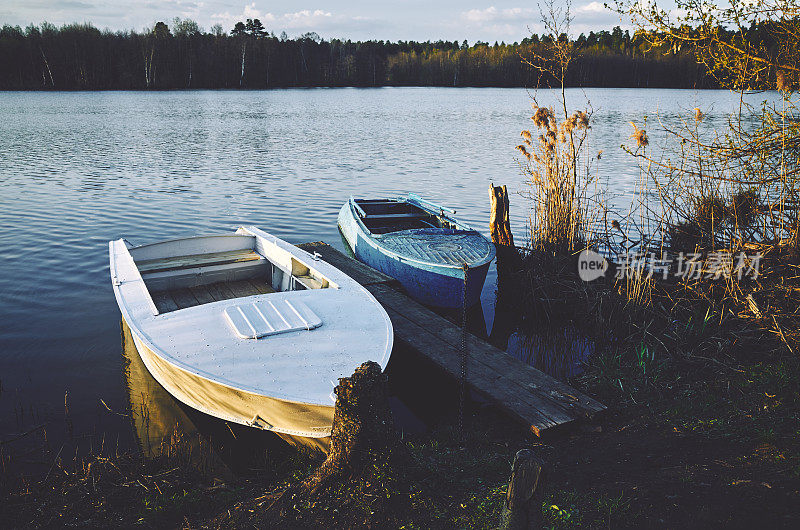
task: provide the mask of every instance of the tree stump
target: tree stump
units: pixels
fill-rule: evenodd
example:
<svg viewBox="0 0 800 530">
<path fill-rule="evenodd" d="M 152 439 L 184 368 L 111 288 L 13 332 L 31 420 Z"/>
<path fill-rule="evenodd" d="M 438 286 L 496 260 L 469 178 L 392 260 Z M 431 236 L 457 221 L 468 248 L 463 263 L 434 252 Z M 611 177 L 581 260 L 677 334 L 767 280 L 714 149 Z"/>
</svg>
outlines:
<svg viewBox="0 0 800 530">
<path fill-rule="evenodd" d="M 500 528 L 504 530 L 516 530 L 541 528 L 542 522 L 542 509 L 540 497 L 538 493 L 543 466 L 543 461 L 537 457 L 530 449 L 523 449 L 516 453 L 512 467 L 512 473 L 509 483 L 506 500 L 502 509 Z"/>
<path fill-rule="evenodd" d="M 490 228 L 491 237 L 496 249 L 498 278 L 497 283 L 497 297 L 495 307 L 495 319 L 489 339 L 495 345 L 502 349 L 506 348 L 510 336 L 517 327 L 520 315 L 521 292 L 519 282 L 518 274 L 522 267 L 522 258 L 515 246 L 509 218 L 509 200 L 506 186 L 496 186 L 492 185 L 489 190 L 491 201 Z"/>
<path fill-rule="evenodd" d="M 491 238 L 496 247 L 497 255 L 498 271 L 512 267 L 516 267 L 520 261 L 520 256 L 515 246 L 510 224 L 509 211 L 509 200 L 506 186 L 491 186 L 489 190 L 491 201 L 490 223 L 489 223 Z"/>
<path fill-rule="evenodd" d="M 387 461 L 395 441 L 391 412 L 388 402 L 386 377 L 377 363 L 369 361 L 357 368 L 351 377 L 341 378 L 334 391 L 337 397 L 335 407 L 331 439 L 330 451 L 327 458 L 315 472 L 303 482 L 302 488 L 309 492 L 313 492 L 323 487 L 333 479 L 352 472 L 369 463 L 381 463 Z"/>
<path fill-rule="evenodd" d="M 514 247 L 514 241 L 510 226 L 509 211 L 509 202 L 507 189 L 506 185 L 494 187 L 492 183 L 490 187 L 491 208 L 490 221 L 490 230 L 492 241 L 497 245 L 510 247 Z"/>
</svg>

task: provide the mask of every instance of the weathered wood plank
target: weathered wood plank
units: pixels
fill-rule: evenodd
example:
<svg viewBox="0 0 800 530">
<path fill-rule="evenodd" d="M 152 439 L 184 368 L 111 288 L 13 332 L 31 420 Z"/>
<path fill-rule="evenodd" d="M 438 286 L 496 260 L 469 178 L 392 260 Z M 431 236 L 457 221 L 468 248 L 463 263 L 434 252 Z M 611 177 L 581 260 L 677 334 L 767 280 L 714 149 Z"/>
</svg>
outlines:
<svg viewBox="0 0 800 530">
<path fill-rule="evenodd" d="M 241 262 L 264 260 L 264 257 L 251 250 L 237 250 L 231 251 L 214 253 L 171 257 L 151 260 L 144 260 L 137 262 L 137 266 L 141 274 L 161 272 L 196 267 L 202 267 L 227 264 Z"/>
<path fill-rule="evenodd" d="M 520 421 L 528 425 L 535 434 L 543 430 L 572 421 L 576 418 L 569 414 L 549 400 L 529 391 L 516 391 L 504 375 L 482 363 L 474 362 L 474 355 L 469 355 L 468 359 L 467 381 L 468 385 L 487 397 Z M 460 357 L 461 353 L 458 349 L 429 332 L 423 327 L 406 318 L 392 308 L 386 308 L 392 322 L 396 340 L 420 352 L 454 378 L 460 379 Z"/>
<path fill-rule="evenodd" d="M 204 304 L 209 303 L 216 301 L 216 299 L 210 292 L 207 285 L 203 285 L 189 288 L 192 294 L 193 294 L 200 304 Z"/>
<path fill-rule="evenodd" d="M 151 297 L 159 313 L 164 313 L 176 310 L 180 308 L 171 296 L 168 291 L 157 291 L 152 293 L 151 292 Z"/>
<path fill-rule="evenodd" d="M 209 293 L 213 296 L 216 301 L 226 300 L 229 299 L 236 298 L 236 296 L 230 289 L 225 286 L 223 282 L 211 284 L 210 283 L 207 287 Z"/>
<path fill-rule="evenodd" d="M 262 294 L 267 294 L 276 292 L 274 288 L 271 285 L 267 284 L 265 280 L 255 279 L 246 280 L 253 286 L 257 293 Z"/>
<path fill-rule="evenodd" d="M 259 293 L 252 284 L 248 281 L 244 280 L 228 282 L 224 284 L 233 292 L 236 297 L 244 297 L 251 296 L 255 295 Z"/>
<path fill-rule="evenodd" d="M 355 280 L 362 285 L 385 284 L 399 286 L 399 282 L 393 278 L 362 263 L 344 254 L 323 242 L 314 242 L 310 243 L 304 243 L 296 246 L 312 254 L 315 252 L 319 253 L 322 259 L 340 270 Z"/>
<path fill-rule="evenodd" d="M 468 350 L 476 355 L 477 360 L 504 373 L 521 390 L 528 391 L 535 390 L 546 395 L 566 410 L 573 411 L 582 416 L 590 416 L 605 409 L 604 405 L 565 384 L 522 362 L 471 334 L 467 334 Z M 461 329 L 442 317 L 402 294 L 388 287 L 379 285 L 366 286 L 384 307 L 391 306 L 401 311 L 404 316 L 424 327 L 458 349 L 461 343 Z"/>
<path fill-rule="evenodd" d="M 262 280 L 253 279 L 230 282 L 220 282 L 212 284 L 157 292 L 153 293 L 154 302 L 160 313 L 168 312 L 222 300 L 276 292 Z"/>
<path fill-rule="evenodd" d="M 169 293 L 173 299 L 180 309 L 191 307 L 199 305 L 197 298 L 193 295 L 189 289 L 177 289 L 169 291 Z"/>
</svg>

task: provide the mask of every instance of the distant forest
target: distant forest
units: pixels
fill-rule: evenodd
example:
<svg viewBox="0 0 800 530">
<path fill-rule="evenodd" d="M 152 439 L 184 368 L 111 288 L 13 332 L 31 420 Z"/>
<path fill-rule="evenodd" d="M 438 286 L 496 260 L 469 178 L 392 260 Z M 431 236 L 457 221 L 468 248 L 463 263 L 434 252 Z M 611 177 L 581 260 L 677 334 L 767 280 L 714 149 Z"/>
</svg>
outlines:
<svg viewBox="0 0 800 530">
<path fill-rule="evenodd" d="M 239 23 L 227 34 L 219 24 L 206 33 L 194 21 L 175 19 L 171 26 L 161 21 L 144 33 L 102 31 L 88 24 L 70 24 L 59 28 L 49 23 L 23 28 L 5 25 L 0 30 L 0 90 L 64 90 L 238 88 L 254 89 L 288 87 L 393 86 L 520 87 L 548 86 L 553 80 L 540 78 L 537 72 L 521 60 L 543 49 L 547 38 L 534 35 L 516 43 L 379 41 L 324 40 L 312 32 L 293 39 L 268 32 L 257 19 Z M 570 67 L 566 81 L 568 86 L 597 87 L 712 88 L 717 85 L 689 50 L 650 49 L 644 39 L 618 28 L 581 35 L 574 41 L 579 53 Z"/>
</svg>

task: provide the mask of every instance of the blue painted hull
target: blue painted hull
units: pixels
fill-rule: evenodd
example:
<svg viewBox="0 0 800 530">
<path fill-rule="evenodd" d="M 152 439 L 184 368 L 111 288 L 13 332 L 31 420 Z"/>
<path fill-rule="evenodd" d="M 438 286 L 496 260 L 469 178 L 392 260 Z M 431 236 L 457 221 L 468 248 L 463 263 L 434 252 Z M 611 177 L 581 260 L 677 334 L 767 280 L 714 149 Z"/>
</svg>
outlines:
<svg viewBox="0 0 800 530">
<path fill-rule="evenodd" d="M 338 221 L 341 232 L 351 249 L 356 259 L 398 280 L 412 298 L 426 305 L 443 308 L 454 309 L 463 307 L 466 293 L 466 307 L 474 306 L 479 300 L 491 260 L 468 270 L 466 290 L 464 284 L 464 271 L 460 268 L 418 262 L 390 253 L 379 245 L 378 241 L 365 231 L 355 218 L 348 203 L 344 205 L 340 212 Z"/>
</svg>

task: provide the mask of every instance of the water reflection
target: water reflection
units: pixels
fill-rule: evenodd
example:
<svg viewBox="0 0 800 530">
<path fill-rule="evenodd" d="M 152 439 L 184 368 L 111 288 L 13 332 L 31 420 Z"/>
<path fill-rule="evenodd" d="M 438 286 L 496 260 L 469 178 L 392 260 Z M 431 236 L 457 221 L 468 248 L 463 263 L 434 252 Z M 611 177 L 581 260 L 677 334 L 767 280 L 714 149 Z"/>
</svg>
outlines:
<svg viewBox="0 0 800 530">
<path fill-rule="evenodd" d="M 509 270 L 498 274 L 495 298 L 494 318 L 488 339 L 492 344 L 518 359 L 557 379 L 565 381 L 581 373 L 584 368 L 584 363 L 596 350 L 595 343 L 574 326 L 566 323 L 562 326 L 553 326 L 539 325 L 535 318 L 522 314 L 521 308 L 526 306 L 519 296 L 519 290 L 513 275 Z"/>
<path fill-rule="evenodd" d="M 66 391 L 74 434 L 84 446 L 131 447 L 129 418 L 110 413 L 99 400 L 115 411 L 123 410 L 128 399 L 119 356 L 119 314 L 109 281 L 107 241 L 123 237 L 141 243 L 226 230 L 241 224 L 255 224 L 292 243 L 323 240 L 344 251 L 335 220 L 348 195 L 391 196 L 416 192 L 459 211 L 459 217 L 474 227 L 486 227 L 489 213 L 487 190 L 491 181 L 519 190 L 523 180 L 513 154 L 521 132 L 530 122 L 530 92 L 520 89 L 389 88 L 372 90 L 333 89 L 325 90 L 114 92 L 4 92 L 0 98 L 0 382 L 0 433 L 5 436 L 48 423 L 47 444 L 67 454 L 71 443 L 68 429 L 62 429 Z M 630 135 L 629 121 L 640 123 L 657 108 L 678 109 L 665 116 L 665 126 L 675 127 L 698 106 L 707 115 L 701 126 L 718 130 L 740 103 L 737 95 L 722 91 L 611 89 L 568 89 L 569 108 L 583 107 L 588 97 L 594 109 L 590 150 L 605 150 L 596 174 L 625 208 L 640 173 L 635 161 L 618 148 Z M 423 393 L 440 381 L 426 381 L 436 368 L 409 361 L 406 379 L 389 375 L 406 404 L 418 400 L 425 418 L 438 396 Z M 511 223 L 515 234 L 526 234 L 527 201 L 512 195 Z M 495 272 L 491 269 L 482 297 L 487 318 L 492 326 Z M 31 434 L 14 443 L 18 453 L 34 450 L 38 441 Z M 209 420 L 183 411 L 203 436 Z M 223 422 L 213 442 L 229 446 L 230 432 Z M 555 91 L 538 91 L 541 105 L 549 105 L 559 98 Z M 653 149 L 659 143 L 656 130 L 648 131 Z M 491 333 L 507 324 L 498 316 Z M 770 95 L 746 96 L 756 103 Z M 506 344 L 513 331 L 499 333 Z M 44 459 L 46 472 L 54 456 Z"/>
<path fill-rule="evenodd" d="M 594 343 L 574 329 L 563 328 L 542 333 L 523 332 L 519 330 L 514 331 L 508 338 L 507 352 L 513 356 L 553 377 L 565 381 L 583 372 L 583 362 L 596 351 Z"/>
<path fill-rule="evenodd" d="M 179 402 L 154 379 L 141 360 L 127 324 L 122 321 L 122 342 L 131 419 L 143 455 L 152 458 L 162 457 L 176 458 L 203 470 L 219 476 L 243 473 L 260 468 L 274 467 L 275 458 L 289 458 L 299 451 L 310 456 L 326 454 L 330 446 L 330 438 L 308 438 L 259 430 L 224 421 L 195 410 Z M 396 427 L 400 434 L 426 432 L 429 424 L 439 422 L 442 417 L 453 413 L 453 405 L 432 395 L 441 397 L 443 377 L 438 373 L 419 374 L 420 365 L 399 351 L 392 358 L 387 369 L 390 393 L 389 400 Z M 439 403 L 434 407 L 427 405 L 432 401 Z M 426 411 L 422 416 L 417 415 L 419 410 Z M 414 412 L 407 406 L 407 402 L 414 407 Z M 420 396 L 423 402 L 416 405 Z"/>
<path fill-rule="evenodd" d="M 123 354 L 126 360 L 126 377 L 132 422 L 143 454 L 150 457 L 156 457 L 168 452 L 176 432 L 180 432 L 192 447 L 196 456 L 200 451 L 195 450 L 202 446 L 203 442 L 195 425 L 180 407 L 177 401 L 162 388 L 151 376 L 144 365 L 137 351 L 128 326 L 122 322 Z"/>
<path fill-rule="evenodd" d="M 307 453 L 323 453 L 329 448 L 329 438 L 317 439 L 297 437 L 258 430 L 219 420 L 183 405 L 165 390 L 152 376 L 143 363 L 136 348 L 128 326 L 123 321 L 122 326 L 123 355 L 126 361 L 126 377 L 131 416 L 134 430 L 143 454 L 151 458 L 165 457 L 181 461 L 217 476 L 228 476 L 272 467 L 275 459 L 286 458 L 295 454 L 298 448 Z"/>
</svg>

